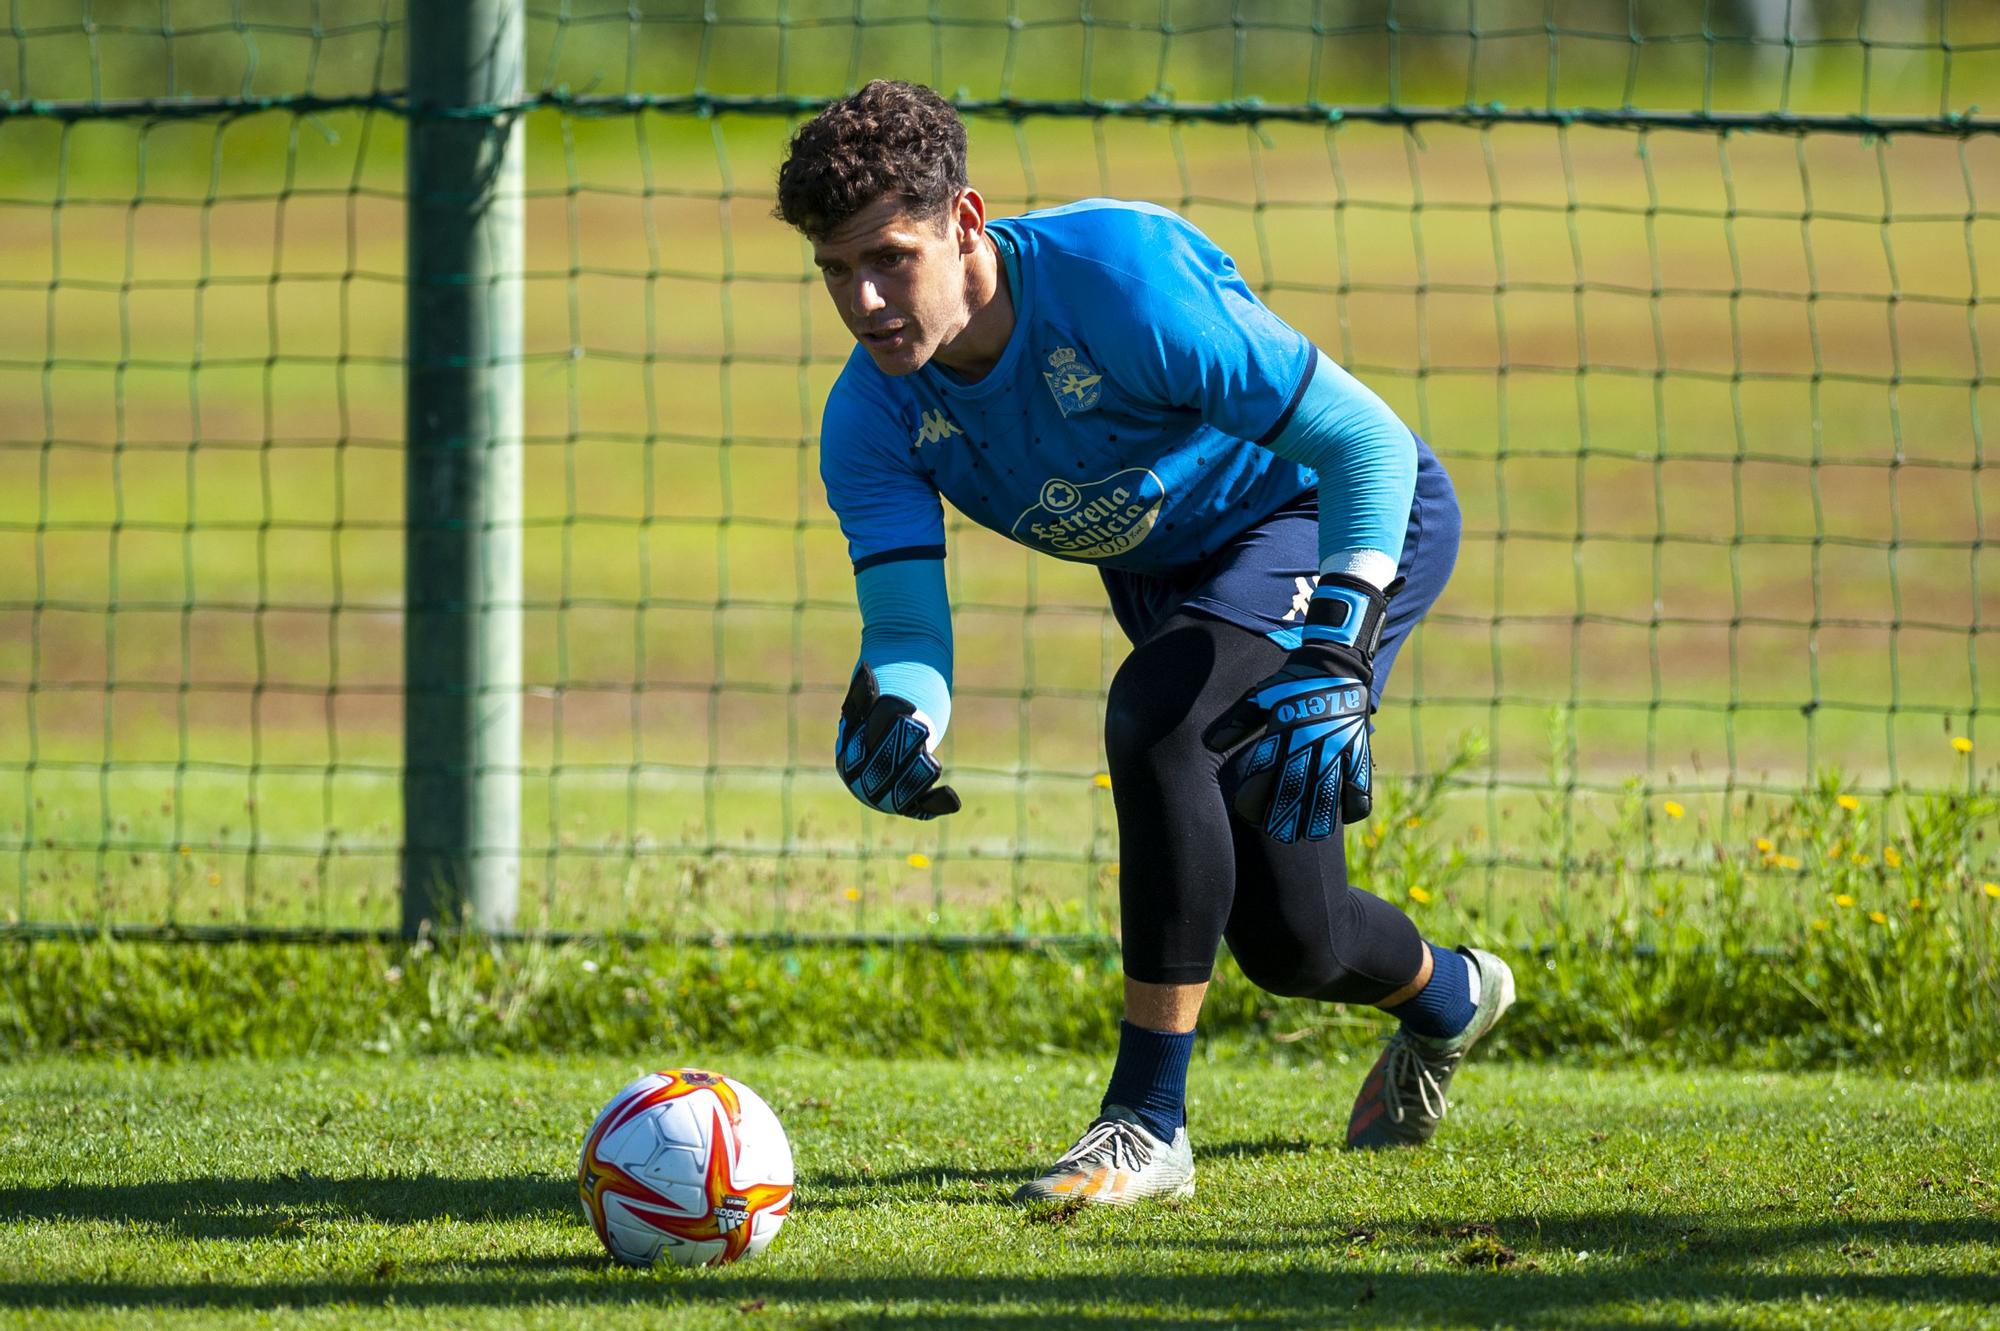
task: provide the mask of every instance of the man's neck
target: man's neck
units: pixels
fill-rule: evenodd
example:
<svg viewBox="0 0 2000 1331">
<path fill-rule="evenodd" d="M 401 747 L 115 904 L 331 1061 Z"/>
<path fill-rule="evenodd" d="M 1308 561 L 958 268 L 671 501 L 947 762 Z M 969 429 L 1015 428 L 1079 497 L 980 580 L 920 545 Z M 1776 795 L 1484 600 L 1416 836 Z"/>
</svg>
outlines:
<svg viewBox="0 0 2000 1331">
<path fill-rule="evenodd" d="M 1013 302 L 996 242 L 987 234 L 979 250 L 971 258 L 967 267 L 967 303 L 971 313 L 962 331 L 939 348 L 932 359 L 967 381 L 979 381 L 997 365 L 1009 341 L 1015 321 Z"/>
</svg>

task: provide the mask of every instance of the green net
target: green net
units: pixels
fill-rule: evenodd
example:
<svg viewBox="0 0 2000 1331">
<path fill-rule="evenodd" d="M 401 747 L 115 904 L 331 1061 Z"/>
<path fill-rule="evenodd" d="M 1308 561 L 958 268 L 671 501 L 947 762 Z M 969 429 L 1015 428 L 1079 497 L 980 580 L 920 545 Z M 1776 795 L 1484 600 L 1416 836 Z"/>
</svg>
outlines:
<svg viewBox="0 0 2000 1331">
<path fill-rule="evenodd" d="M 1593 910 L 1593 887 L 1640 857 L 1651 875 L 1736 865 L 1790 903 L 1811 887 L 1805 846 L 1759 844 L 1770 808 L 1837 768 L 1867 818 L 1890 790 L 1965 787 L 1990 743 L 1996 471 L 1986 460 L 2000 177 L 2000 21 L 1989 5 L 1836 0 L 992 3 L 536 4 L 528 9 L 530 89 L 528 131 L 523 926 L 536 929 L 1008 937 L 1114 929 L 1116 836 L 1099 744 L 1104 690 L 1125 650 L 1091 568 L 1048 561 L 959 523 L 948 533 L 960 665 L 948 764 L 967 812 L 927 826 L 870 816 L 837 787 L 826 758 L 858 631 L 844 549 L 817 482 L 818 409 L 849 347 L 796 238 L 767 215 L 776 161 L 797 117 L 875 75 L 929 81 L 968 111 L 974 178 L 998 214 L 1104 193 L 1173 206 L 1231 251 L 1260 296 L 1386 397 L 1437 449 L 1456 479 L 1468 530 L 1454 584 L 1400 662 L 1376 752 L 1404 789 L 1352 842 L 1357 865 L 1390 894 L 1440 897 L 1532 933 L 1543 909 Z M 12 1 L 0 32 L 0 828 L 12 924 L 378 930 L 397 919 L 402 642 L 405 26 L 401 4 L 238 0 Z M 1881 860 L 1898 829 L 1878 820 L 1833 853 Z M 1951 873 L 1973 885 L 1997 875 L 1982 842 Z"/>
</svg>

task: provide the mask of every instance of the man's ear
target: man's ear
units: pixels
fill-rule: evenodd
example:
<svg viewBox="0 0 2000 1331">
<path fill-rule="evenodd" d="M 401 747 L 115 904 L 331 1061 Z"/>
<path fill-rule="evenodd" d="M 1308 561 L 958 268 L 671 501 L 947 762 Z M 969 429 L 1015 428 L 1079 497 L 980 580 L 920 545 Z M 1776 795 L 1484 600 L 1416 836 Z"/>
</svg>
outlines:
<svg viewBox="0 0 2000 1331">
<path fill-rule="evenodd" d="M 970 256 L 983 246 L 986 212 L 983 199 L 975 189 L 968 187 L 960 192 L 954 207 L 954 225 L 958 234 L 959 247 L 962 257 Z"/>
</svg>

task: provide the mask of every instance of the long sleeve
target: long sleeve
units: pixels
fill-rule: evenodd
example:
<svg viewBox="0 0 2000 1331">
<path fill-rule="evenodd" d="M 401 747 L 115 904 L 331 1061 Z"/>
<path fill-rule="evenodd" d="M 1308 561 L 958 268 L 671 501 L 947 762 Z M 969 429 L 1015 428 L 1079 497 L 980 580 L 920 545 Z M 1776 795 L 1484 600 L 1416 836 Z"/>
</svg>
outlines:
<svg viewBox="0 0 2000 1331">
<path fill-rule="evenodd" d="M 865 567 L 856 574 L 856 590 L 862 621 L 860 660 L 871 666 L 881 691 L 910 701 L 929 723 L 933 745 L 944 733 L 950 718 L 953 645 L 949 605 L 942 558 L 909 558 Z"/>
<path fill-rule="evenodd" d="M 1284 429 L 1267 445 L 1275 455 L 1310 466 L 1319 477 L 1321 572 L 1346 572 L 1384 587 L 1393 578 L 1402 552 L 1414 494 L 1417 462 L 1414 435 L 1381 398 L 1320 352 L 1312 377 Z"/>
</svg>

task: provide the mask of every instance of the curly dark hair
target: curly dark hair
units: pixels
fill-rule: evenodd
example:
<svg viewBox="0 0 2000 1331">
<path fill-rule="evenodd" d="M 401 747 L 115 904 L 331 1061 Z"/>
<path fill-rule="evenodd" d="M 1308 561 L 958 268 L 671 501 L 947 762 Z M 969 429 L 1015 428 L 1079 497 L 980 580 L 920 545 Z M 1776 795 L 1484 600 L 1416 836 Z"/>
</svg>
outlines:
<svg viewBox="0 0 2000 1331">
<path fill-rule="evenodd" d="M 943 215 L 967 184 L 965 129 L 955 109 L 931 88 L 893 80 L 876 80 L 831 105 L 797 130 L 778 175 L 778 202 L 774 214 L 815 241 L 822 240 L 884 196 L 897 196 L 917 219 L 933 220 Z"/>
</svg>

